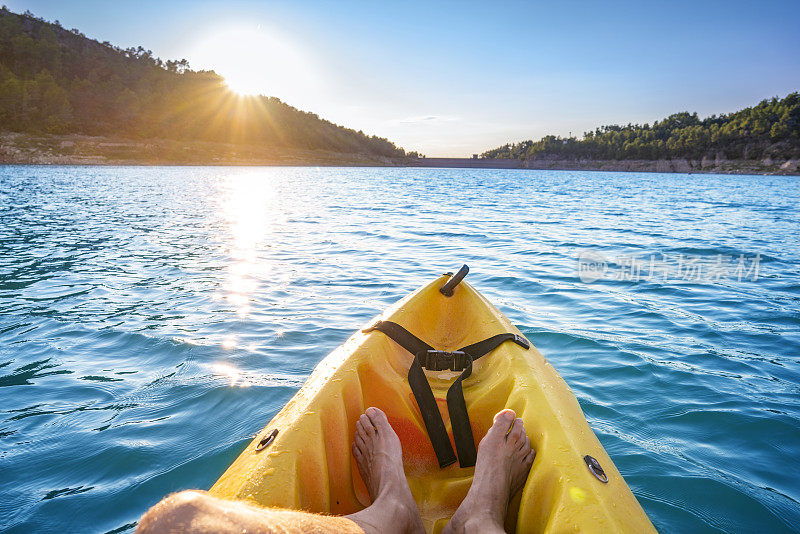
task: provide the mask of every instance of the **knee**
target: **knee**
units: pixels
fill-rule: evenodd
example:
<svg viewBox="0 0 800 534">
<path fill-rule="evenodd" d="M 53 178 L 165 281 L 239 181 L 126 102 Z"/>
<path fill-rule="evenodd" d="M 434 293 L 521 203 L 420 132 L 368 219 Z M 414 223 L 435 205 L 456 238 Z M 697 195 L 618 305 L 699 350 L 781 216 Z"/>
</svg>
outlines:
<svg viewBox="0 0 800 534">
<path fill-rule="evenodd" d="M 146 534 L 160 532 L 183 532 L 191 530 L 202 530 L 204 524 L 203 517 L 208 514 L 211 498 L 205 492 L 193 490 L 188 490 L 170 495 L 148 510 L 140 520 L 136 532 L 140 534 Z"/>
</svg>

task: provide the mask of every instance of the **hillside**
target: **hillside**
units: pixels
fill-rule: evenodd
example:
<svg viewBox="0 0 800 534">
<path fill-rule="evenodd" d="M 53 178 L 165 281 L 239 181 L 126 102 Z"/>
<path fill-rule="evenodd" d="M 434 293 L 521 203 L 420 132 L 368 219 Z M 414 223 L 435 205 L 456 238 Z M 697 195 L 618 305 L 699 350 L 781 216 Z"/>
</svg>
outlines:
<svg viewBox="0 0 800 534">
<path fill-rule="evenodd" d="M 506 145 L 484 152 L 480 157 L 490 159 L 504 158 L 527 160 L 663 160 L 682 159 L 699 161 L 705 159 L 716 160 L 752 160 L 783 161 L 800 158 L 800 94 L 794 92 L 782 99 L 774 98 L 737 112 L 700 119 L 697 114 L 685 112 L 674 114 L 651 125 L 604 126 L 585 133 L 582 139 L 547 136 L 535 142 L 531 140 Z"/>
<path fill-rule="evenodd" d="M 186 60 L 161 60 L 142 47 L 123 49 L 87 38 L 77 30 L 66 30 L 56 21 L 52 23 L 37 18 L 29 12 L 17 15 L 3 7 L 0 11 L 0 130 L 24 133 L 36 136 L 75 134 L 94 136 L 110 136 L 134 139 L 161 139 L 246 145 L 305 151 L 314 150 L 388 158 L 403 157 L 405 152 L 388 140 L 336 125 L 313 114 L 295 109 L 276 98 L 262 96 L 242 97 L 230 91 L 221 77 L 212 71 L 193 71 Z"/>
</svg>

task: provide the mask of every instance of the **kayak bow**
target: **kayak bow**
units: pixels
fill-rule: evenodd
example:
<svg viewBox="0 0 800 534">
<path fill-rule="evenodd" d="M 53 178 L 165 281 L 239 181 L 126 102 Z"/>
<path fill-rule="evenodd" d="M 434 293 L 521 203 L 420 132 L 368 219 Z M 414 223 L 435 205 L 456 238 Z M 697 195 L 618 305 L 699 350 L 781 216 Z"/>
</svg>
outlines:
<svg viewBox="0 0 800 534">
<path fill-rule="evenodd" d="M 462 467 L 456 462 L 441 468 L 416 396 L 408 382 L 410 368 L 419 357 L 374 327 L 380 321 L 398 324 L 436 352 L 452 354 L 493 336 L 507 333 L 525 339 L 503 314 L 467 283 L 455 284 L 449 297 L 439 290 L 452 278 L 445 274 L 396 303 L 320 362 L 306 383 L 215 483 L 209 492 L 221 498 L 245 500 L 259 505 L 338 515 L 351 514 L 371 504 L 350 450 L 357 419 L 369 405 L 383 409 L 402 442 L 405 473 L 428 532 L 440 532 L 468 491 L 475 467 Z M 481 358 L 470 358 L 471 372 L 460 384 L 468 417 L 468 427 L 476 445 L 491 425 L 494 414 L 505 408 L 513 409 L 523 420 L 537 456 L 524 489 L 510 502 L 506 530 L 510 532 L 654 532 L 655 529 L 588 424 L 570 388 L 535 347 L 505 341 Z M 454 440 L 447 392 L 463 371 L 430 366 L 424 372 L 449 440 L 461 454 L 458 441 Z"/>
</svg>

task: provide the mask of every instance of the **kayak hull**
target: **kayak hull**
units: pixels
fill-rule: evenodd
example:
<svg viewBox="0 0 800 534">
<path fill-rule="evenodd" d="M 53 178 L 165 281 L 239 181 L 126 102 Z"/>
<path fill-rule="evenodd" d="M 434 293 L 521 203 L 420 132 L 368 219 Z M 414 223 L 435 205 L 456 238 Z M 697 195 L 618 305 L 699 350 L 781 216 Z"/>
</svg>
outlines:
<svg viewBox="0 0 800 534">
<path fill-rule="evenodd" d="M 336 515 L 351 514 L 371 504 L 351 453 L 356 421 L 369 405 L 383 409 L 402 442 L 405 473 L 428 532 L 440 532 L 468 491 L 475 467 L 461 468 L 456 464 L 440 469 L 406 376 L 413 356 L 380 332 L 358 332 L 318 364 L 307 382 L 216 482 L 209 493 L 222 498 L 242 500 L 265 506 Z M 524 489 L 511 500 L 506 528 L 510 532 L 655 532 L 654 527 L 587 423 L 574 395 L 556 371 L 532 345 L 529 351 L 509 341 L 475 362 L 472 375 L 462 384 L 476 445 L 483 438 L 497 412 L 510 407 L 522 418 L 537 455 Z M 459 284 L 450 298 L 437 291 L 449 278 L 444 275 L 398 302 L 365 327 L 380 319 L 395 321 L 437 349 L 451 351 L 499 333 L 521 333 L 496 308 L 466 282 Z M 425 371 L 452 442 L 452 435 L 446 402 L 446 391 L 458 373 Z M 606 484 L 594 475 L 583 458 L 588 455 L 596 459 L 609 479 Z M 278 431 L 273 441 L 261 451 L 255 449 L 274 429 Z"/>
</svg>

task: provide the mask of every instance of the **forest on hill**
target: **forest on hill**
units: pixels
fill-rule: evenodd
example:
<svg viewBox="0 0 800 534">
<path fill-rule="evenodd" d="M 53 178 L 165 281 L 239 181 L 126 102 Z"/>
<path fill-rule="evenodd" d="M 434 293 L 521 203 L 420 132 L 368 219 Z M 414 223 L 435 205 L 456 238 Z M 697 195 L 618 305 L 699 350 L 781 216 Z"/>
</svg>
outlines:
<svg viewBox="0 0 800 534">
<path fill-rule="evenodd" d="M 487 158 L 537 160 L 541 159 L 586 160 L 650 160 L 684 158 L 688 159 L 717 158 L 745 160 L 765 159 L 784 160 L 800 158 L 800 93 L 794 92 L 782 99 L 774 98 L 765 100 L 754 106 L 730 114 L 714 115 L 701 120 L 696 113 L 681 112 L 654 123 L 641 125 L 636 124 L 604 126 L 585 133 L 582 139 L 572 137 L 566 138 L 550 135 L 536 141 L 530 140 L 506 145 L 484 152 L 480 157 Z"/>
<path fill-rule="evenodd" d="M 56 134 L 111 135 L 139 139 L 158 138 L 178 140 L 247 144 L 401 158 L 405 152 L 388 140 L 336 125 L 311 113 L 300 111 L 273 97 L 260 96 L 244 97 L 229 91 L 222 77 L 211 71 L 193 71 L 186 60 L 161 60 L 142 47 L 123 49 L 88 38 L 75 29 L 65 30 L 57 21 L 47 22 L 28 12 L 16 14 L 3 7 L 0 11 L 0 130 L 33 134 Z"/>
</svg>

